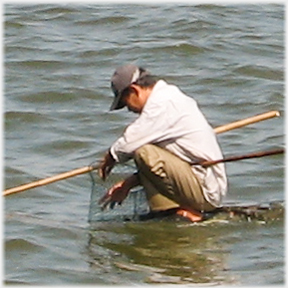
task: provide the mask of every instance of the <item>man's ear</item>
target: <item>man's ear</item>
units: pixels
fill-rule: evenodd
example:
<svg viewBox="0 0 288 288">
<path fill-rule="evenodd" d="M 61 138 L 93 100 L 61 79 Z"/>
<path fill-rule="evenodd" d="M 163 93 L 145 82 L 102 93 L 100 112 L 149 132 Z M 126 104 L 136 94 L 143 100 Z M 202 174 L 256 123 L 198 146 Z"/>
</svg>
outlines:
<svg viewBox="0 0 288 288">
<path fill-rule="evenodd" d="M 131 84 L 130 87 L 137 96 L 139 96 L 141 92 L 141 87 L 139 87 L 139 86 L 135 84 Z"/>
</svg>

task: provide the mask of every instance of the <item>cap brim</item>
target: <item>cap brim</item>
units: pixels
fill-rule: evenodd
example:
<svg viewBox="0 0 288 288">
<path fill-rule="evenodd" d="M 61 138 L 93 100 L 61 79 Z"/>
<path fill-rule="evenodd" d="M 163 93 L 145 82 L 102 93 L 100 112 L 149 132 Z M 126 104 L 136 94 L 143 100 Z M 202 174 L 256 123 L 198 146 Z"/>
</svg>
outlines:
<svg viewBox="0 0 288 288">
<path fill-rule="evenodd" d="M 110 108 L 110 111 L 117 110 L 122 108 L 125 107 L 125 104 L 121 103 L 120 98 L 121 100 L 121 94 L 119 94 L 119 95 L 115 97 Z"/>
</svg>

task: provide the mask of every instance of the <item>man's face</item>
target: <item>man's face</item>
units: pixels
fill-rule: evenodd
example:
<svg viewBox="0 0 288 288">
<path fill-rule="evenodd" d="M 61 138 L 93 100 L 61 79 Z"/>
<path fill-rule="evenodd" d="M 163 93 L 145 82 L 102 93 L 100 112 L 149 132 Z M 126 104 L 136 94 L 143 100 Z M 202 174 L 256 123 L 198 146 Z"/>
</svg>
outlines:
<svg viewBox="0 0 288 288">
<path fill-rule="evenodd" d="M 140 114 L 144 106 L 141 95 L 142 91 L 142 89 L 136 90 L 132 88 L 130 89 L 128 89 L 127 92 L 125 92 L 121 98 L 121 102 L 125 103 L 125 105 L 129 111 Z"/>
</svg>

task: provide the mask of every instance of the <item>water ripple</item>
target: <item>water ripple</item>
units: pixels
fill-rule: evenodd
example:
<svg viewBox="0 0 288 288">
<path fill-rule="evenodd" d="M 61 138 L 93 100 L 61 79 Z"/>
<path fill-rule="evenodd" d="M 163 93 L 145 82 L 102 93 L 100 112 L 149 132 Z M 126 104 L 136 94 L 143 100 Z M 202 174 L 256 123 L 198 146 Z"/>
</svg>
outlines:
<svg viewBox="0 0 288 288">
<path fill-rule="evenodd" d="M 210 123 L 215 127 L 271 110 L 280 110 L 281 117 L 269 120 L 219 135 L 218 139 L 225 156 L 284 146 L 284 94 L 284 28 L 285 8 L 282 4 L 208 5 L 188 5 L 184 3 L 152 4 L 103 4 L 83 3 L 17 4 L 4 4 L 4 127 L 5 187 L 11 187 L 83 166 L 100 159 L 135 116 L 124 111 L 108 112 L 113 96 L 110 90 L 110 79 L 115 67 L 129 61 L 146 67 L 153 73 L 180 87 L 183 91 L 196 100 Z M 283 220 L 266 223 L 233 221 L 209 223 L 209 227 L 157 222 L 149 223 L 122 223 L 123 210 L 114 210 L 119 220 L 115 225 L 104 220 L 89 240 L 85 229 L 90 201 L 91 184 L 89 175 L 84 175 L 5 198 L 5 282 L 11 284 L 104 284 L 187 283 L 194 285 L 204 283 L 254 285 L 283 284 Z M 284 200 L 284 157 L 267 157 L 227 164 L 229 191 L 226 201 L 230 203 L 267 203 Z M 119 166 L 107 181 L 102 183 L 95 174 L 96 188 L 92 198 L 96 203 L 100 195 L 111 184 L 130 172 Z M 109 217 L 96 209 L 94 213 L 99 219 Z"/>
</svg>

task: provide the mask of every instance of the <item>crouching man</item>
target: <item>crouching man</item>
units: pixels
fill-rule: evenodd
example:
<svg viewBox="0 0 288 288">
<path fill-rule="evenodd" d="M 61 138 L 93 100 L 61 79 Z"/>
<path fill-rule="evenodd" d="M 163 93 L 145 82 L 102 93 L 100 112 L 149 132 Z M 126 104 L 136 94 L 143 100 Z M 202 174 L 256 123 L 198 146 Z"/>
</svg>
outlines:
<svg viewBox="0 0 288 288">
<path fill-rule="evenodd" d="M 163 211 L 172 211 L 195 222 L 203 220 L 203 212 L 209 212 L 221 206 L 222 200 L 226 193 L 227 187 L 227 181 L 224 164 L 219 164 L 205 168 L 199 165 L 191 165 L 192 163 L 223 158 L 214 131 L 199 109 L 195 100 L 181 92 L 179 88 L 153 76 L 145 69 L 132 65 L 125 65 L 116 69 L 112 77 L 111 84 L 115 97 L 110 110 L 120 109 L 126 106 L 131 111 L 139 114 L 138 118 L 126 128 L 123 134 L 111 147 L 100 164 L 99 175 L 104 181 L 116 163 L 123 163 L 133 158 L 137 167 L 137 172 L 112 186 L 100 200 L 99 204 L 105 206 L 120 203 L 126 198 L 132 188 L 138 185 L 143 185 L 151 213 Z"/>
</svg>

